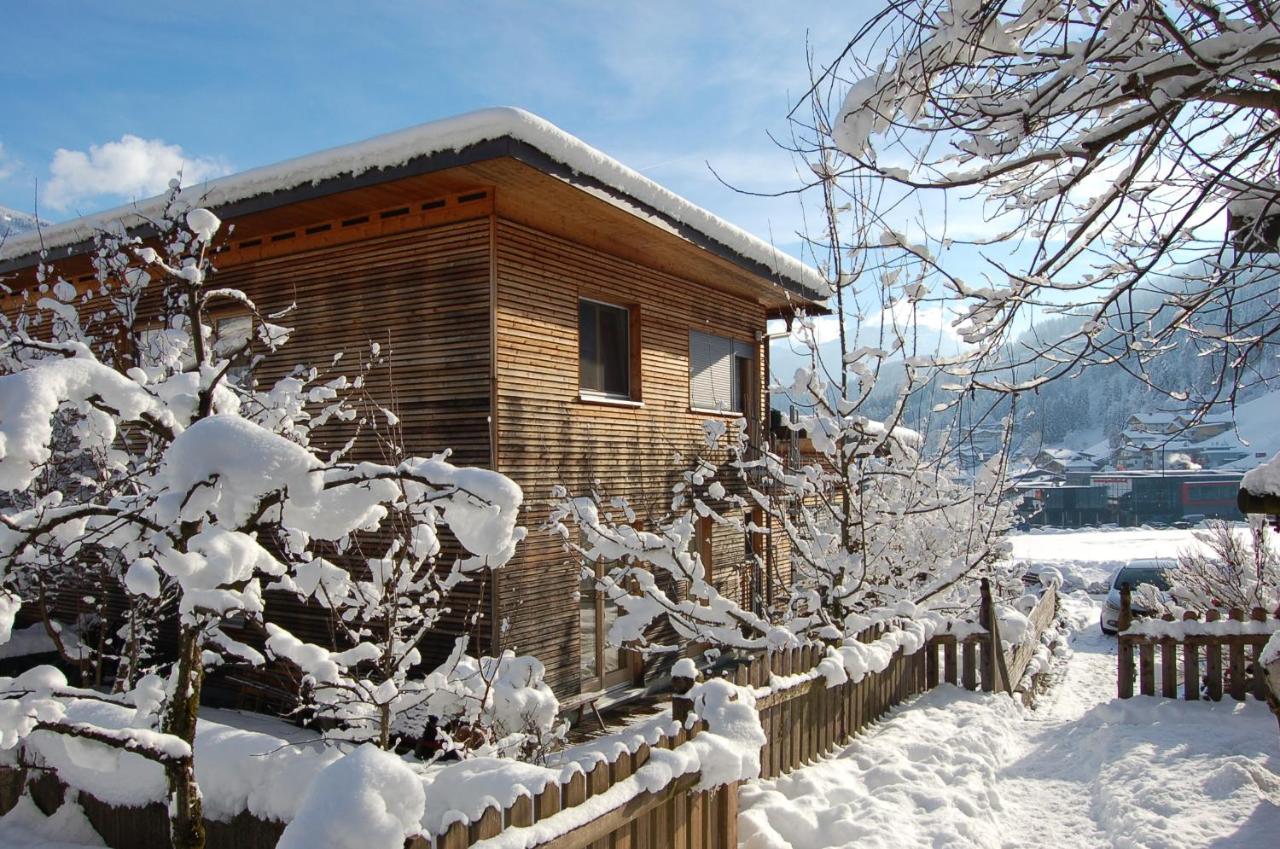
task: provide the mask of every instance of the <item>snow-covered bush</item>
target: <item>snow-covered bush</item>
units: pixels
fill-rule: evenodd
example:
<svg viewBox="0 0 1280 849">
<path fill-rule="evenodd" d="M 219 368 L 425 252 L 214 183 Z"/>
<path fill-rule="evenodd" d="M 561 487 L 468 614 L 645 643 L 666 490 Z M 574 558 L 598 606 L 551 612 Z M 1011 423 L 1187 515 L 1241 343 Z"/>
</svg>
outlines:
<svg viewBox="0 0 1280 849">
<path fill-rule="evenodd" d="M 418 833 L 427 801 L 420 777 L 397 756 L 367 743 L 323 769 L 309 785 L 301 801 L 297 815 L 282 834 L 278 849 L 310 849 L 322 846 L 332 849 L 400 849 L 409 837 Z"/>
<path fill-rule="evenodd" d="M 1203 611 L 1213 608 L 1237 608 L 1246 611 L 1258 606 L 1272 613 L 1280 607 L 1280 559 L 1263 516 L 1254 516 L 1247 530 L 1222 521 L 1211 522 L 1207 530 L 1193 533 L 1200 545 L 1182 553 L 1168 575 L 1173 600 L 1182 608 Z"/>
<path fill-rule="evenodd" d="M 364 376 L 325 378 L 318 369 L 299 366 L 267 388 L 255 385 L 252 369 L 289 341 L 282 315 L 265 315 L 244 292 L 215 286 L 210 260 L 220 221 L 208 210 L 179 208 L 175 191 L 150 241 L 104 233 L 93 256 L 95 281 L 80 287 L 41 267 L 36 290 L 23 289 L 16 314 L 5 315 L 0 342 L 0 487 L 8 504 L 0 513 L 0 637 L 7 640 L 18 606 L 47 575 L 46 568 L 101 559 L 132 606 L 114 655 L 118 694 L 72 688 L 57 675 L 0 680 L 0 741 L 9 749 L 34 730 L 74 736 L 86 750 L 101 746 L 126 749 L 163 764 L 168 785 L 172 838 L 175 847 L 203 846 L 202 806 L 191 751 L 205 671 L 227 660 L 258 665 L 266 659 L 243 636 L 266 625 L 264 591 L 276 587 L 314 596 L 317 587 L 356 586 L 330 557 L 394 515 L 413 544 L 403 555 L 419 566 L 434 556 L 437 528 L 447 528 L 459 548 L 455 570 L 464 574 L 503 566 L 524 534 L 516 521 L 522 495 L 515 483 L 493 472 L 455 467 L 445 455 L 356 462 L 348 458 L 364 423 L 344 393 L 358 391 Z M 134 723 L 125 729 L 63 719 L 67 700 L 106 700 L 134 709 Z M 370 677 L 359 662 L 373 659 L 377 647 L 362 637 L 341 664 L 331 659 L 333 677 Z M 176 624 L 177 641 L 163 662 L 145 653 L 162 621 Z M 352 438 L 343 446 L 312 445 L 312 432 L 326 422 L 344 424 Z M 273 626 L 269 648 L 316 652 Z M 222 310 L 232 310 L 239 323 L 215 322 Z M 421 605 L 404 594 L 397 603 Z"/>
<path fill-rule="evenodd" d="M 464 504 L 419 493 L 410 482 L 401 482 L 401 498 L 389 506 L 383 529 L 391 532 L 378 556 L 363 558 L 364 569 L 352 573 L 323 561 L 300 569 L 295 576 L 276 583 L 326 611 L 341 643 L 337 649 L 306 643 L 279 626 L 268 622 L 267 654 L 290 662 L 303 672 L 301 698 L 334 739 L 372 742 L 387 749 L 406 739 L 457 754 L 529 755 L 545 751 L 557 737 L 553 727 L 559 704 L 543 680 L 543 666 L 532 657 L 472 658 L 466 655 L 467 638 L 459 638 L 448 660 L 429 675 L 418 647 L 449 610 L 450 592 L 493 565 L 483 551 L 490 532 L 485 528 L 485 501 L 470 505 L 480 513 L 467 517 Z M 403 440 L 395 414 L 379 408 L 386 425 L 378 425 L 379 416 L 371 414 L 372 431 L 386 457 L 401 456 Z M 468 556 L 454 557 L 445 569 L 440 561 L 445 549 L 435 528 L 445 511 L 452 531 L 464 541 Z M 485 489 L 488 472 L 455 469 L 458 484 Z M 540 709 L 516 719 L 506 707 L 508 701 L 535 703 Z M 348 555 L 361 553 L 379 542 L 353 537 Z M 471 538 L 473 524 L 481 536 Z"/>
<path fill-rule="evenodd" d="M 452 655 L 422 682 L 417 691 L 418 705 L 403 714 L 399 726 L 407 733 L 421 736 L 420 727 L 425 723 L 435 723 L 444 751 L 470 756 L 520 757 L 532 761 L 542 760 L 551 748 L 563 739 L 568 724 L 558 722 L 559 703 L 544 679 L 546 670 L 538 659 L 506 651 L 499 657 L 476 658 L 465 654 L 466 640 L 460 637 Z"/>
</svg>

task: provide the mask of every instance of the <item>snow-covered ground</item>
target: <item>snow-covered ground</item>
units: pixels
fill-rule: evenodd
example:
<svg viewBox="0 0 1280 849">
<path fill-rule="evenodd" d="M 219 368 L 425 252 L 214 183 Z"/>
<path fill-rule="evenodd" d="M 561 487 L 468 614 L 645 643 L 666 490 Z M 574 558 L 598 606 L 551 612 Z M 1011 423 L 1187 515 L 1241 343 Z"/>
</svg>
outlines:
<svg viewBox="0 0 1280 849">
<path fill-rule="evenodd" d="M 1133 559 L 1152 558 L 1176 559 L 1182 552 L 1200 546 L 1193 530 L 1143 528 L 1088 529 L 1074 530 L 1040 529 L 1011 535 L 1012 559 L 1026 564 L 1033 573 L 1050 565 L 1062 574 L 1066 589 L 1084 589 L 1094 592 L 1106 591 L 1102 588 L 1122 565 Z"/>
<path fill-rule="evenodd" d="M 751 783 L 741 793 L 740 836 L 743 849 L 766 849 L 856 846 L 860 849 L 930 847 L 1097 849 L 1175 849 L 1201 847 L 1252 849 L 1273 844 L 1280 831 L 1280 736 L 1275 719 L 1261 702 L 1179 702 L 1143 697 L 1122 701 L 1115 698 L 1115 641 L 1098 631 L 1096 602 L 1079 592 L 1063 602 L 1078 627 L 1071 655 L 1054 687 L 1035 710 L 1025 710 L 1005 696 L 978 694 L 946 685 L 903 706 L 834 757 L 779 779 Z"/>
<path fill-rule="evenodd" d="M 7 849 L 81 849 L 85 847 L 101 847 L 105 846 L 85 816 L 79 805 L 73 802 L 64 804 L 51 816 L 46 817 L 29 797 L 23 795 L 14 808 L 0 818 L 0 847 Z"/>
</svg>

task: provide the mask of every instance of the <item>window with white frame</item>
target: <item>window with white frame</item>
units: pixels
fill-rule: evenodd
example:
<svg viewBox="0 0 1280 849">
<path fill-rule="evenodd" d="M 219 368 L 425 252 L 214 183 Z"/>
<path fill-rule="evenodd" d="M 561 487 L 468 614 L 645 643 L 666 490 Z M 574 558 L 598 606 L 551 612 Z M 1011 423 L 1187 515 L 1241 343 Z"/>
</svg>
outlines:
<svg viewBox="0 0 1280 849">
<path fill-rule="evenodd" d="M 753 387 L 753 345 L 718 336 L 691 330 L 689 339 L 690 359 L 690 406 L 698 410 L 744 413 L 751 411 Z"/>
</svg>

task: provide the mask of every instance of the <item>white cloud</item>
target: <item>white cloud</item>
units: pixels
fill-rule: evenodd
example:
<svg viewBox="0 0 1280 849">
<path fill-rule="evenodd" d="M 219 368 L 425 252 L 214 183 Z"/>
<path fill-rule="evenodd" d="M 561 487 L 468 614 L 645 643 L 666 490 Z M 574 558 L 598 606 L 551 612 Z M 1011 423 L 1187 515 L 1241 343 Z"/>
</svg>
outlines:
<svg viewBox="0 0 1280 849">
<path fill-rule="evenodd" d="M 16 169 L 17 164 L 10 156 L 5 149 L 3 143 L 0 143 L 0 180 L 5 180 L 12 176 Z"/>
<path fill-rule="evenodd" d="M 88 152 L 63 149 L 56 150 L 50 166 L 51 178 L 42 192 L 44 202 L 54 209 L 63 210 L 88 200 L 105 196 L 113 196 L 127 200 L 155 195 L 165 190 L 170 180 L 180 175 L 184 184 L 189 185 L 229 173 L 229 166 L 220 159 L 188 156 L 180 146 L 168 144 L 158 139 L 145 139 L 127 133 L 120 140 L 90 146 Z"/>
</svg>

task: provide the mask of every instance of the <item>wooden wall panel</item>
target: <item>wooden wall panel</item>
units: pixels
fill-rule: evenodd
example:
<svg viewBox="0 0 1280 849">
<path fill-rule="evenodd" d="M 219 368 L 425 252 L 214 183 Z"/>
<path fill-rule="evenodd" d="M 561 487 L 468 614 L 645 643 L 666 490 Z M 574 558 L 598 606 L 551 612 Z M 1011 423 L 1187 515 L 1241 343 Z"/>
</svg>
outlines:
<svg viewBox="0 0 1280 849">
<path fill-rule="evenodd" d="M 345 353 L 332 372 L 356 377 L 376 340 L 389 363 L 365 373 L 368 395 L 398 412 L 408 454 L 424 456 L 449 448 L 456 463 L 488 466 L 492 463 L 489 421 L 491 395 L 490 365 L 490 217 L 236 265 L 217 274 L 215 283 L 242 289 L 267 313 L 296 302 L 297 308 L 280 322 L 295 329 L 289 343 L 256 370 L 260 383 L 267 384 L 300 363 L 327 367 L 336 351 Z M 489 610 L 484 588 L 469 584 L 454 593 L 448 626 L 427 649 L 426 655 L 443 655 L 470 615 Z M 315 640 L 327 636 L 327 622 L 283 597 L 272 597 L 273 617 L 285 617 L 290 625 Z M 323 445 L 338 447 L 351 435 L 348 425 L 321 427 L 315 438 Z M 354 459 L 381 460 L 371 444 L 353 454 Z M 487 618 L 474 625 L 481 636 L 488 634 Z"/>
<path fill-rule="evenodd" d="M 546 518 L 550 488 L 559 483 L 580 494 L 594 487 L 611 495 L 627 495 L 640 517 L 664 515 L 677 474 L 672 454 L 679 449 L 689 456 L 704 443 L 703 424 L 710 416 L 689 412 L 689 330 L 699 330 L 753 343 L 757 332 L 765 329 L 764 307 L 499 218 L 496 243 L 496 294 L 498 468 L 522 485 L 528 507 L 523 521 L 531 531 L 516 559 L 502 572 L 499 606 L 507 627 L 504 646 L 535 654 L 546 664 L 550 683 L 561 693 L 578 690 L 578 611 L 574 600 L 578 572 L 557 541 L 538 528 Z M 639 308 L 643 406 L 635 408 L 579 401 L 577 305 L 579 295 Z M 731 553 L 734 545 L 726 539 L 720 542 Z M 722 565 L 715 577 L 728 577 Z"/>
</svg>

